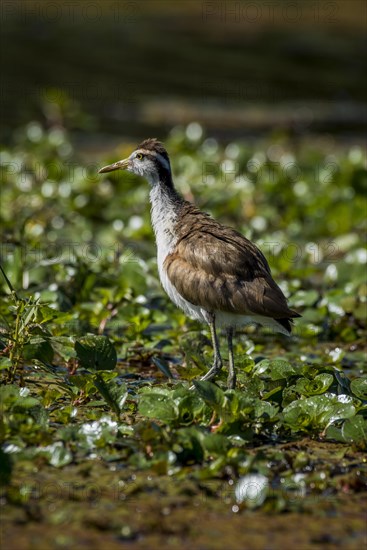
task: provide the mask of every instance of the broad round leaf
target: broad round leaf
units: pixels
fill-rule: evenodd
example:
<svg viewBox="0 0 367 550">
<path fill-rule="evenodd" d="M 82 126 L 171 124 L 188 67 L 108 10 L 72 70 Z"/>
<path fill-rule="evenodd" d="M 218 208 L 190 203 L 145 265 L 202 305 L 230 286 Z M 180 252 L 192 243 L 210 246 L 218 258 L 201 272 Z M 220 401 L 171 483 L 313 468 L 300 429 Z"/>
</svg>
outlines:
<svg viewBox="0 0 367 550">
<path fill-rule="evenodd" d="M 367 376 L 365 376 L 360 378 L 352 380 L 351 385 L 351 389 L 354 395 L 363 400 L 367 400 Z"/>
</svg>

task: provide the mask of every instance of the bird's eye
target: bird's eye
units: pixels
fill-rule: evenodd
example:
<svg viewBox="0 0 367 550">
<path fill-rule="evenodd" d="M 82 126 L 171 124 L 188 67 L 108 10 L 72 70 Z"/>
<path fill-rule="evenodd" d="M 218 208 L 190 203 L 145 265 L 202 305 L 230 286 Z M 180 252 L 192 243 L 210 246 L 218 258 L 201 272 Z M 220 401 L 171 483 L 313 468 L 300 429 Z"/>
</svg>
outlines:
<svg viewBox="0 0 367 550">
<path fill-rule="evenodd" d="M 143 155 L 139 153 L 136 155 L 136 157 L 138 160 L 142 160 L 143 159 Z"/>
</svg>

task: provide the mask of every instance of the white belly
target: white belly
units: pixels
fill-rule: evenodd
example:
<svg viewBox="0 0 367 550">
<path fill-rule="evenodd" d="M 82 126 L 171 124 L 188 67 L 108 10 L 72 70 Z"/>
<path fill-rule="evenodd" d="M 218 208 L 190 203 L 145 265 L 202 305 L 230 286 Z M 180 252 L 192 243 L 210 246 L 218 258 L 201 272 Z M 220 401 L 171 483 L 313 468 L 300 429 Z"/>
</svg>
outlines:
<svg viewBox="0 0 367 550">
<path fill-rule="evenodd" d="M 181 295 L 170 281 L 164 268 L 163 269 L 163 264 L 165 257 L 162 261 L 159 256 L 157 257 L 159 274 L 161 283 L 164 289 L 174 304 L 185 312 L 189 316 L 194 319 L 198 320 L 205 323 L 209 323 L 209 316 L 207 312 L 202 308 L 193 304 L 188 301 Z"/>
</svg>

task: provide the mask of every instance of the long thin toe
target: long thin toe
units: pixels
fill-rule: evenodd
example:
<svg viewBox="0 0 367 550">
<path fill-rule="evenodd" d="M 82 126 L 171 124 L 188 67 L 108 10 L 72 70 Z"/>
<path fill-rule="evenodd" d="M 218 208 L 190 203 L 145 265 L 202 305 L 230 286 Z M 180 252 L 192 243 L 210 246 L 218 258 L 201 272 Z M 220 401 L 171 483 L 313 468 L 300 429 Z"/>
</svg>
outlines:
<svg viewBox="0 0 367 550">
<path fill-rule="evenodd" d="M 227 385 L 228 389 L 235 389 L 236 385 L 236 377 L 234 374 L 233 376 L 229 375 L 227 379 Z"/>
<path fill-rule="evenodd" d="M 222 367 L 222 364 L 220 363 L 215 363 L 212 367 L 205 375 L 200 378 L 201 381 L 209 381 L 214 379 L 219 373 Z"/>
<path fill-rule="evenodd" d="M 217 373 L 215 372 L 211 373 L 210 371 L 200 378 L 200 381 L 209 381 L 214 379 Z"/>
</svg>

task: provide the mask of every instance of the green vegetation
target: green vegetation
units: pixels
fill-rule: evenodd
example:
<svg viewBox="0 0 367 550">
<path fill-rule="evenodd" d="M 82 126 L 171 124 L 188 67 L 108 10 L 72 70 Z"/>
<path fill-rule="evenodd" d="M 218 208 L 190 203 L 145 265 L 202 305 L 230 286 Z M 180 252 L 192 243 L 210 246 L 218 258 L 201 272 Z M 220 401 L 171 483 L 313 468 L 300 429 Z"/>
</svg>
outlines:
<svg viewBox="0 0 367 550">
<path fill-rule="evenodd" d="M 249 547 L 261 549 L 263 516 L 282 511 L 298 522 L 302 512 L 309 512 L 308 531 L 300 535 L 301 545 L 322 543 L 326 524 L 334 525 L 333 543 L 349 548 L 361 547 L 364 531 L 361 504 L 366 495 L 367 377 L 363 374 L 366 328 L 365 249 L 361 243 L 365 228 L 366 159 L 359 146 L 333 148 L 324 138 L 293 143 L 285 134 L 274 135 L 267 142 L 218 144 L 194 124 L 173 130 L 165 142 L 172 158 L 176 184 L 183 194 L 214 215 L 256 241 L 269 259 L 275 278 L 301 315 L 291 339 L 249 326 L 236 338 L 237 390 L 225 389 L 226 372 L 216 384 L 196 381 L 209 367 L 212 351 L 206 328 L 188 319 L 166 299 L 157 277 L 153 237 L 149 221 L 148 184 L 132 175 L 113 172 L 108 178 L 97 176 L 97 167 L 124 157 L 131 149 L 125 145 L 108 158 L 81 156 L 57 116 L 58 124 L 46 128 L 35 122 L 15 132 L 12 147 L 2 149 L 2 241 L 1 368 L 2 491 L 9 536 L 17 536 L 17 548 L 28 548 L 27 535 L 38 548 L 81 546 L 80 540 L 95 547 L 103 540 L 111 548 L 120 547 L 122 541 L 153 547 L 165 537 L 179 547 L 181 540 L 200 541 L 203 548 L 220 548 L 218 533 L 227 537 L 228 547 L 243 548 L 238 536 L 242 516 L 249 514 L 256 533 L 248 532 Z M 348 530 L 339 523 L 338 514 L 347 507 L 352 517 Z M 274 544 L 284 533 L 282 516 L 273 528 Z M 197 520 L 211 526 L 205 539 Z"/>
</svg>

